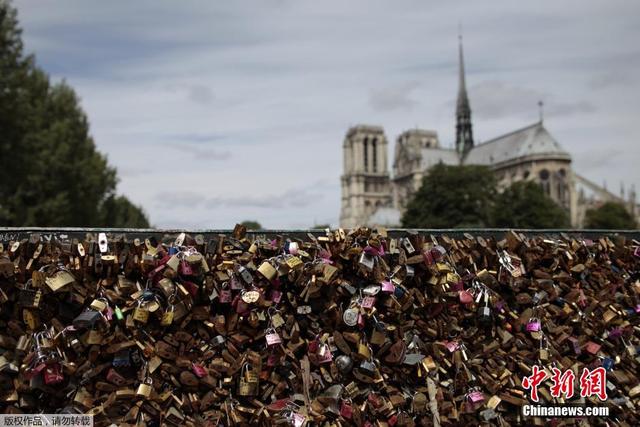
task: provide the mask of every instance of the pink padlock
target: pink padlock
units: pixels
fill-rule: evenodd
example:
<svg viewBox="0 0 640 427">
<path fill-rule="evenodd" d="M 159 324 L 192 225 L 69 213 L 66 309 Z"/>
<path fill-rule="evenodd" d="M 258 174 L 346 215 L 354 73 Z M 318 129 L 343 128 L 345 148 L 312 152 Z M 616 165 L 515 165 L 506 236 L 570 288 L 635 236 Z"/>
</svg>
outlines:
<svg viewBox="0 0 640 427">
<path fill-rule="evenodd" d="M 485 398 L 483 393 L 479 390 L 477 389 L 473 389 L 468 395 L 468 400 L 473 404 L 478 404 L 484 402 Z"/>
<path fill-rule="evenodd" d="M 266 341 L 268 346 L 272 346 L 277 345 L 282 343 L 282 339 L 281 338 L 275 329 L 272 328 L 266 331 L 268 332 L 265 335 Z"/>
<path fill-rule="evenodd" d="M 388 293 L 392 293 L 395 291 L 395 287 L 391 281 L 386 280 L 382 282 L 381 283 L 381 290 L 384 292 Z"/>
<path fill-rule="evenodd" d="M 459 343 L 455 341 L 447 341 L 449 342 L 445 342 L 445 347 L 452 353 L 456 351 L 459 347 Z"/>
<path fill-rule="evenodd" d="M 45 368 L 43 373 L 43 377 L 45 384 L 49 385 L 53 385 L 61 383 L 64 379 L 64 377 L 60 363 L 55 362 L 55 363 L 48 364 Z"/>
<path fill-rule="evenodd" d="M 371 296 L 366 296 L 368 297 L 364 297 L 361 306 L 366 309 L 371 309 L 375 305 L 376 299 L 375 297 Z"/>
<path fill-rule="evenodd" d="M 536 318 L 532 318 L 531 320 L 530 318 L 526 326 L 526 331 L 531 332 L 537 332 L 541 330 L 541 322 Z"/>
<path fill-rule="evenodd" d="M 207 370 L 201 365 L 193 363 L 192 366 L 192 370 L 195 375 L 200 378 L 205 378 L 208 374 Z"/>
</svg>

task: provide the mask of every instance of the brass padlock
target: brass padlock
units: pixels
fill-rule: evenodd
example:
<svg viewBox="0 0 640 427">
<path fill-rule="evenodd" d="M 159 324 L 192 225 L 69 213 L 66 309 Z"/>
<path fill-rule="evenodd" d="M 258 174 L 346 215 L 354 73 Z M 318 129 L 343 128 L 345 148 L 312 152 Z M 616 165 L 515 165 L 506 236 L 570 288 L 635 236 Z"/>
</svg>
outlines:
<svg viewBox="0 0 640 427">
<path fill-rule="evenodd" d="M 164 312 L 162 315 L 160 323 L 163 326 L 169 326 L 173 322 L 174 316 L 174 312 L 175 308 L 173 304 L 171 304 Z"/>
<path fill-rule="evenodd" d="M 136 391 L 136 395 L 141 397 L 146 398 L 150 397 L 152 390 L 152 380 L 150 377 L 146 377 L 143 381 L 138 387 Z"/>
<path fill-rule="evenodd" d="M 89 307 L 96 311 L 101 313 L 102 312 L 106 309 L 108 305 L 107 302 L 105 298 L 96 298 L 98 299 L 94 299 L 91 303 Z"/>
<path fill-rule="evenodd" d="M 21 335 L 17 341 L 15 350 L 17 354 L 19 354 L 24 355 L 29 349 L 31 345 L 31 336 L 27 335 Z"/>
<path fill-rule="evenodd" d="M 254 396 L 258 394 L 258 389 L 259 385 L 258 376 L 251 368 L 249 364 L 245 364 L 242 368 L 238 386 L 238 394 L 241 396 Z"/>
<path fill-rule="evenodd" d="M 272 280 L 276 277 L 277 273 L 277 271 L 268 261 L 264 261 L 258 268 L 258 272 L 262 274 L 266 279 L 271 281 Z"/>
<path fill-rule="evenodd" d="M 144 307 L 142 307 L 142 301 L 138 301 L 138 306 L 134 309 L 133 316 L 134 320 L 139 322 L 145 324 L 148 322 L 149 315 L 149 311 Z"/>
</svg>

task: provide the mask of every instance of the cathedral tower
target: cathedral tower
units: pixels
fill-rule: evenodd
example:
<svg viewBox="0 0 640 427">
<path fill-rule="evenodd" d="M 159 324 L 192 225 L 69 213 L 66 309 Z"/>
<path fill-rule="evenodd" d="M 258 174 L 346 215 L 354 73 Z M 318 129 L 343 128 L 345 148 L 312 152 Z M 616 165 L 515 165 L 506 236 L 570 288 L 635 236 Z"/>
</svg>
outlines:
<svg viewBox="0 0 640 427">
<path fill-rule="evenodd" d="M 342 196 L 342 203 L 340 221 L 342 227 L 351 228 L 357 225 L 367 225 L 367 219 L 380 207 L 391 206 L 392 198 L 390 188 L 390 178 L 387 166 L 387 141 L 382 128 L 377 126 L 360 125 L 351 128 L 347 133 L 343 145 L 344 172 L 341 178 Z"/>
<path fill-rule="evenodd" d="M 459 39 L 459 84 L 456 111 L 456 150 L 462 160 L 474 145 L 471 118 L 471 111 L 467 94 L 465 79 L 464 61 L 463 54 L 462 37 L 460 34 Z"/>
</svg>

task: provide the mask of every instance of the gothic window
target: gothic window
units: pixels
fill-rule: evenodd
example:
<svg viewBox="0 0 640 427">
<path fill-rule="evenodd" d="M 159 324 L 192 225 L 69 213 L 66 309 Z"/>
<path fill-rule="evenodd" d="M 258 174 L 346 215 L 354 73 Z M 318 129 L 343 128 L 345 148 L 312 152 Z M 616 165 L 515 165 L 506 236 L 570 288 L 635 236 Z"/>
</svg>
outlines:
<svg viewBox="0 0 640 427">
<path fill-rule="evenodd" d="M 372 143 L 372 161 L 373 159 L 372 170 L 373 172 L 377 172 L 377 142 L 376 138 L 373 138 Z"/>
<path fill-rule="evenodd" d="M 530 175 L 530 170 L 529 172 L 528 170 L 524 172 L 523 177 L 525 179 L 527 179 Z"/>
<path fill-rule="evenodd" d="M 539 176 L 541 180 L 545 181 L 549 179 L 549 172 L 547 169 L 543 169 L 539 172 Z"/>
<path fill-rule="evenodd" d="M 363 143 L 364 150 L 363 155 L 364 153 L 364 170 L 365 172 L 368 171 L 368 138 L 365 137 L 364 140 L 364 145 Z"/>
</svg>

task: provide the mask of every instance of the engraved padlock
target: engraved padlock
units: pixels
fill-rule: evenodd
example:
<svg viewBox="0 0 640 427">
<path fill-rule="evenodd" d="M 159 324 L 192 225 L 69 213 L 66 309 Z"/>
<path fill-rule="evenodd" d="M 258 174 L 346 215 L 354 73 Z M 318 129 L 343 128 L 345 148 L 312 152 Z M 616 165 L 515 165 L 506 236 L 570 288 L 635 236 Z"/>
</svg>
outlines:
<svg viewBox="0 0 640 427">
<path fill-rule="evenodd" d="M 265 337 L 267 344 L 267 346 L 271 347 L 282 343 L 282 340 L 275 328 L 270 328 L 266 330 Z"/>
<path fill-rule="evenodd" d="M 174 302 L 176 297 L 172 295 L 168 300 L 169 306 L 163 313 L 161 319 L 160 324 L 163 326 L 168 326 L 172 323 L 174 318 L 175 308 Z"/>
<path fill-rule="evenodd" d="M 138 304 L 134 310 L 133 315 L 133 319 L 141 323 L 146 324 L 148 321 L 149 316 L 149 312 L 146 308 L 142 306 L 142 301 L 140 300 L 139 299 Z"/>
<path fill-rule="evenodd" d="M 257 395 L 259 383 L 257 379 L 257 375 L 251 372 L 248 365 L 244 364 L 246 365 L 242 368 L 241 375 L 239 380 L 238 389 L 238 394 L 241 396 L 253 396 Z"/>
</svg>

